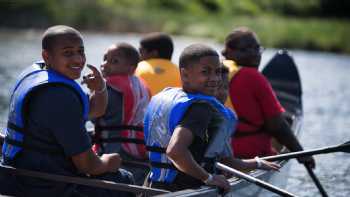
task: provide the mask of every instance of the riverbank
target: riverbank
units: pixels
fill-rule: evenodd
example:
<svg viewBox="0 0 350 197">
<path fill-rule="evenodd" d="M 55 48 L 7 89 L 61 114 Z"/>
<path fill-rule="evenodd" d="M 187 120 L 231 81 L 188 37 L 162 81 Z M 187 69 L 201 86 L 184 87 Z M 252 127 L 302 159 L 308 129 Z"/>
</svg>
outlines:
<svg viewBox="0 0 350 197">
<path fill-rule="evenodd" d="M 270 48 L 283 48 L 325 51 L 350 54 L 350 41 L 348 37 L 350 33 L 350 20 L 346 17 L 335 19 L 336 14 L 331 15 L 332 6 L 324 6 L 326 1 L 304 1 L 300 0 L 286 1 L 262 1 L 248 0 L 240 2 L 203 0 L 199 1 L 165 1 L 155 0 L 149 1 L 145 0 L 131 1 L 124 0 L 114 1 L 83 1 L 79 0 L 63 1 L 28 0 L 15 2 L 9 1 L 0 5 L 0 27 L 15 28 L 37 28 L 44 29 L 54 24 L 64 24 L 74 26 L 80 30 L 84 30 L 113 33 L 121 33 L 130 32 L 141 33 L 155 31 L 163 31 L 175 35 L 181 35 L 211 38 L 222 43 L 226 35 L 234 28 L 240 26 L 247 26 L 257 32 L 264 46 Z M 348 10 L 343 5 L 342 10 Z M 337 13 L 343 13 L 338 8 Z M 332 4 L 332 0 L 327 3 Z"/>
</svg>

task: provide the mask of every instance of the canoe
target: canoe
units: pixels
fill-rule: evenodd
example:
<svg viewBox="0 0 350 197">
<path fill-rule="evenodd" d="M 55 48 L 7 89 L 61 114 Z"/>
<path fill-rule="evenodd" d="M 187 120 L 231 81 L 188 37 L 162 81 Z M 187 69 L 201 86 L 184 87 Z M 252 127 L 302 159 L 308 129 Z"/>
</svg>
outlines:
<svg viewBox="0 0 350 197">
<path fill-rule="evenodd" d="M 300 132 L 303 118 L 302 93 L 301 81 L 298 70 L 294 61 L 287 51 L 282 50 L 277 52 L 275 56 L 267 63 L 262 72 L 271 84 L 279 101 L 286 110 L 286 118 L 290 124 L 290 125 L 296 136 L 298 136 Z M 242 197 L 247 196 L 274 196 L 274 194 L 242 179 L 234 178 L 229 179 L 231 188 L 229 193 L 224 196 L 238 196 Z M 278 163 L 282 166 L 279 172 L 271 171 L 255 170 L 248 173 L 250 175 L 261 180 L 263 180 L 281 188 L 285 188 L 287 179 L 289 173 L 290 165 L 290 161 L 282 161 Z M 189 189 L 171 193 L 158 195 L 160 197 L 170 197 L 174 196 L 191 197 L 199 196 L 204 197 L 218 196 L 219 194 L 217 189 L 204 186 L 199 189 Z M 275 147 L 282 152 L 286 151 L 285 147 L 283 147 L 276 142 L 273 143 Z"/>
<path fill-rule="evenodd" d="M 303 119 L 302 94 L 301 82 L 297 68 L 293 60 L 286 51 L 279 51 L 267 64 L 262 71 L 271 84 L 280 102 L 286 110 L 286 117 L 293 131 L 298 135 L 301 128 L 301 124 Z M 131 185 L 107 182 L 99 180 L 94 180 L 75 177 L 70 177 L 45 173 L 13 168 L 0 165 L 0 170 L 5 170 L 11 173 L 23 176 L 29 176 L 42 178 L 48 180 L 53 180 L 66 182 L 86 185 L 114 190 L 129 191 L 136 193 L 144 192 L 153 196 L 156 195 L 164 197 L 179 196 L 187 197 L 198 196 L 218 196 L 220 192 L 216 189 L 211 187 L 204 186 L 198 189 L 188 189 L 169 193 L 162 190 L 153 189 L 135 185 Z M 272 193 L 244 180 L 236 178 L 231 178 L 229 180 L 231 187 L 231 191 L 225 196 L 272 196 Z M 286 184 L 286 177 L 288 177 L 290 162 L 286 161 L 279 162 L 282 166 L 280 172 L 257 170 L 249 172 L 248 174 L 258 179 L 263 180 L 281 188 L 284 188 Z M 276 142 L 274 144 L 277 150 L 283 152 L 287 150 Z M 0 136 L 0 142 L 2 145 L 3 136 Z M 148 165 L 143 163 L 142 165 Z"/>
</svg>

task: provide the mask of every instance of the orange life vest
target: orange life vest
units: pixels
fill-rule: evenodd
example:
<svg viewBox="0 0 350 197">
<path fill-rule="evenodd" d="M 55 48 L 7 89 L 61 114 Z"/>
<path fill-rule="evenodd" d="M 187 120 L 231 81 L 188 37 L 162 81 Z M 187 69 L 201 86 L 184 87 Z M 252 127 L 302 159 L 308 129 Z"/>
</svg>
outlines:
<svg viewBox="0 0 350 197">
<path fill-rule="evenodd" d="M 167 87 L 181 87 L 181 83 L 179 70 L 177 65 L 174 64 L 170 61 L 166 59 L 155 58 L 153 59 L 142 61 L 139 63 L 135 72 L 135 75 L 144 79 L 147 85 L 150 89 L 151 93 L 152 96 L 156 94 L 162 90 Z"/>
</svg>

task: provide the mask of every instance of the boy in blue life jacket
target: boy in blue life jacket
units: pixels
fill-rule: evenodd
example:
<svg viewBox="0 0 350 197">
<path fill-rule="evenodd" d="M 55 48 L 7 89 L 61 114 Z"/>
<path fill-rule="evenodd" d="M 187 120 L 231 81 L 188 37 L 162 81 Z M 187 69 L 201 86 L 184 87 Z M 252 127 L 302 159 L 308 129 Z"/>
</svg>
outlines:
<svg viewBox="0 0 350 197">
<path fill-rule="evenodd" d="M 11 97 L 8 122 L 5 139 L 2 149 L 2 163 L 17 168 L 71 176 L 96 177 L 112 181 L 127 183 L 132 183 L 132 176 L 126 171 L 120 170 L 121 159 L 118 154 L 105 154 L 99 157 L 91 150 L 91 142 L 84 125 L 88 118 L 97 117 L 103 115 L 106 108 L 107 99 L 106 86 L 102 76 L 95 67 L 88 65 L 92 72 L 83 78 L 83 83 L 87 84 L 92 94 L 90 98 L 83 91 L 80 85 L 74 81 L 80 77 L 86 61 L 82 36 L 76 29 L 67 26 L 59 25 L 48 28 L 42 38 L 42 57 L 44 61 L 36 62 L 21 74 L 13 90 Z M 0 190 L 2 194 L 8 194 L 18 196 L 133 196 L 132 194 L 121 192 L 113 192 L 109 190 L 93 188 L 85 186 L 52 181 L 24 176 L 17 176 L 0 172 L 1 181 Z"/>
<path fill-rule="evenodd" d="M 220 161 L 238 169 L 253 169 L 258 168 L 269 170 L 275 170 L 279 168 L 279 165 L 257 159 L 244 160 L 234 159 L 232 156 L 232 151 L 230 147 L 230 136 L 237 120 L 234 114 L 225 107 L 216 99 L 218 88 L 221 78 L 221 66 L 218 53 L 211 48 L 201 44 L 194 44 L 184 49 L 180 57 L 180 71 L 182 83 L 182 88 L 169 88 L 165 89 L 157 95 L 153 96 L 146 112 L 144 124 L 145 137 L 146 145 L 149 151 L 149 157 L 151 164 L 151 171 L 146 180 L 148 186 L 174 191 L 191 188 L 197 188 L 203 185 L 212 185 L 217 186 L 227 191 L 229 190 L 229 183 L 223 175 L 215 174 L 214 161 Z"/>
</svg>

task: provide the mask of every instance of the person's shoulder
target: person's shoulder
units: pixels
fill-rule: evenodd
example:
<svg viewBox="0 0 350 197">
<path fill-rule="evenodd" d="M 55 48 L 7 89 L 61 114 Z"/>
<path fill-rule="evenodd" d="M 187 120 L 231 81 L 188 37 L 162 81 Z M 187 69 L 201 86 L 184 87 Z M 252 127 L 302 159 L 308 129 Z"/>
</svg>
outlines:
<svg viewBox="0 0 350 197">
<path fill-rule="evenodd" d="M 196 109 L 196 111 L 199 111 L 205 113 L 211 113 L 211 112 L 216 110 L 214 106 L 209 102 L 204 100 L 201 100 L 193 102 L 190 106 L 192 109 Z"/>
<path fill-rule="evenodd" d="M 171 60 L 163 58 L 154 58 L 150 59 L 146 60 L 146 61 L 149 65 L 162 66 L 173 66 L 177 67 L 178 66 L 171 61 Z"/>
<path fill-rule="evenodd" d="M 80 100 L 78 92 L 73 88 L 68 86 L 64 84 L 49 84 L 42 87 L 40 87 L 36 90 L 35 95 L 38 95 L 38 97 L 47 98 L 51 100 L 60 101 L 69 101 Z"/>
<path fill-rule="evenodd" d="M 243 67 L 240 70 L 240 75 L 243 76 L 244 76 L 244 78 L 254 79 L 259 80 L 264 80 L 265 78 L 263 74 L 258 71 L 259 70 L 255 68 Z"/>
<path fill-rule="evenodd" d="M 144 61 L 139 62 L 136 69 L 135 74 L 137 76 L 138 76 L 145 73 L 152 72 L 153 69 L 151 64 L 146 60 L 142 60 Z"/>
</svg>

